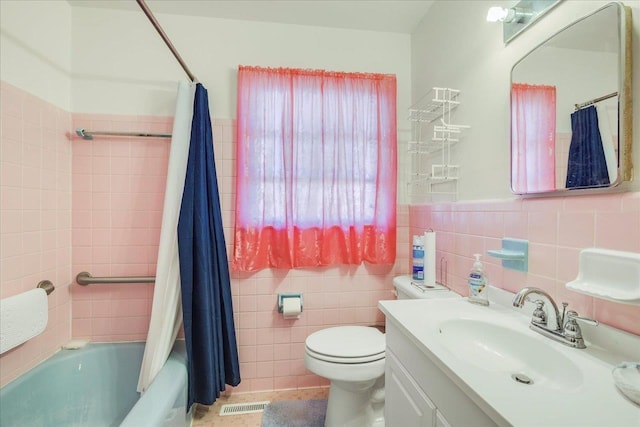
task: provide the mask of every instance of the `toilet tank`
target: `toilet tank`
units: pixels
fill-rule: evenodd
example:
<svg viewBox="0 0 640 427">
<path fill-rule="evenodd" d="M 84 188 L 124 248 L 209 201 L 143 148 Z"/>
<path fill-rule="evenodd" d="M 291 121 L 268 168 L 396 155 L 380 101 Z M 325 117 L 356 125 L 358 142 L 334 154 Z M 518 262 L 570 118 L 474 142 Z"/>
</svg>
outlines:
<svg viewBox="0 0 640 427">
<path fill-rule="evenodd" d="M 423 290 L 411 284 L 411 276 L 407 275 L 394 277 L 393 281 L 397 294 L 397 299 L 420 299 L 443 298 L 462 298 L 459 294 L 451 291 L 447 288 L 440 285 L 436 285 L 436 288 L 432 289 Z"/>
</svg>

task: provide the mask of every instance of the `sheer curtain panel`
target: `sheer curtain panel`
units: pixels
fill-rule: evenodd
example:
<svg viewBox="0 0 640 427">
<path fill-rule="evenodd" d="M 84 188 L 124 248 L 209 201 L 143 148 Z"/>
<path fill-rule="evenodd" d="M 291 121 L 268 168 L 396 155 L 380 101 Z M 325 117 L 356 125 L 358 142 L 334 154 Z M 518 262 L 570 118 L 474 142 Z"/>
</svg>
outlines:
<svg viewBox="0 0 640 427">
<path fill-rule="evenodd" d="M 375 264 L 393 264 L 395 259 L 396 223 L 396 151 L 397 141 L 396 118 L 396 79 L 394 75 L 329 72 L 320 70 L 274 69 L 240 66 L 238 78 L 237 148 L 237 177 L 233 268 L 242 271 L 253 271 L 265 268 L 289 268 L 322 266 L 336 264 L 359 264 L 364 261 Z"/>
</svg>

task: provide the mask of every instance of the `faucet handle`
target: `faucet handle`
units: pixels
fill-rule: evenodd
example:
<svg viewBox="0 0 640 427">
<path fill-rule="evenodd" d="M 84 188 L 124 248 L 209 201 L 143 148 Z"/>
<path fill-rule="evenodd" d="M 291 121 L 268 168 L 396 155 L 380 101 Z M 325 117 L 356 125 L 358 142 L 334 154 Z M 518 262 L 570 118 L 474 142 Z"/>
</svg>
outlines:
<svg viewBox="0 0 640 427">
<path fill-rule="evenodd" d="M 584 322 L 593 326 L 598 326 L 599 322 L 597 320 L 585 317 L 579 316 L 577 312 L 573 310 L 569 310 L 566 314 L 567 317 L 567 321 L 575 320 L 579 320 L 584 321 Z"/>
<path fill-rule="evenodd" d="M 544 309 L 545 303 L 540 299 L 531 301 L 536 304 L 536 308 L 533 312 L 531 322 L 538 325 L 547 326 L 547 315 Z"/>
<path fill-rule="evenodd" d="M 563 334 L 566 339 L 573 344 L 573 346 L 577 348 L 582 349 L 586 348 L 582 334 L 581 329 L 576 320 L 584 321 L 595 326 L 597 326 L 599 323 L 594 319 L 578 316 L 577 312 L 573 310 L 569 310 L 566 314 L 567 319 L 564 325 L 563 330 Z"/>
</svg>

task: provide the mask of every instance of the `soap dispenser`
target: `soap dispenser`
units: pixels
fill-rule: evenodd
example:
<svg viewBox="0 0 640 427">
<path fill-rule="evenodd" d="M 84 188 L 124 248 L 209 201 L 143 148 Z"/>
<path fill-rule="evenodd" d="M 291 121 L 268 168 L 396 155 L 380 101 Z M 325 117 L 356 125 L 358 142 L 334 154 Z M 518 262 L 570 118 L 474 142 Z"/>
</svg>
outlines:
<svg viewBox="0 0 640 427">
<path fill-rule="evenodd" d="M 469 302 L 486 306 L 489 306 L 488 295 L 488 289 L 486 279 L 482 262 L 480 260 L 480 254 L 474 254 L 475 260 L 473 267 L 468 277 L 469 291 Z"/>
</svg>

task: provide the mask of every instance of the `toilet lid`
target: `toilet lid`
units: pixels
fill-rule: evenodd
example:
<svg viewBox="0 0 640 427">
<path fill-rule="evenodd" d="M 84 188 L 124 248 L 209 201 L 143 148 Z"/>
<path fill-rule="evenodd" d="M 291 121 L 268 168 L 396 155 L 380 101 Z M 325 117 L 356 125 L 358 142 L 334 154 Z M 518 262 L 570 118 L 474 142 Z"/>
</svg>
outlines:
<svg viewBox="0 0 640 427">
<path fill-rule="evenodd" d="M 316 332 L 308 336 L 306 340 L 307 351 L 316 357 L 327 360 L 344 359 L 353 359 L 354 363 L 360 363 L 365 361 L 376 360 L 384 357 L 385 349 L 385 335 L 375 328 L 362 326 L 341 326 L 324 329 Z"/>
</svg>

